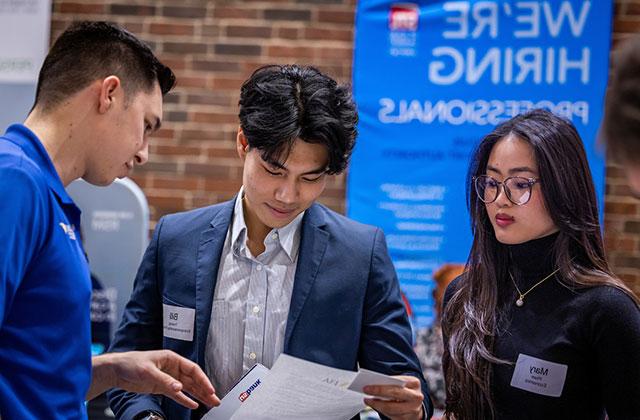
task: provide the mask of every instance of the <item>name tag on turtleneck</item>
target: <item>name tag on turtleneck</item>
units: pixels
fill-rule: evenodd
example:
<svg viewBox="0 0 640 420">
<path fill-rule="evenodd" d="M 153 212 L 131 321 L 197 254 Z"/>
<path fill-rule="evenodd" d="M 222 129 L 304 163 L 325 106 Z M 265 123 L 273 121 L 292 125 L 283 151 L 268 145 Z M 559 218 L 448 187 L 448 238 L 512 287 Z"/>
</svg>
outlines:
<svg viewBox="0 0 640 420">
<path fill-rule="evenodd" d="M 548 361 L 523 354 L 519 354 L 510 385 L 516 388 L 546 396 L 559 397 L 562 393 L 566 377 L 568 366 Z"/>
</svg>

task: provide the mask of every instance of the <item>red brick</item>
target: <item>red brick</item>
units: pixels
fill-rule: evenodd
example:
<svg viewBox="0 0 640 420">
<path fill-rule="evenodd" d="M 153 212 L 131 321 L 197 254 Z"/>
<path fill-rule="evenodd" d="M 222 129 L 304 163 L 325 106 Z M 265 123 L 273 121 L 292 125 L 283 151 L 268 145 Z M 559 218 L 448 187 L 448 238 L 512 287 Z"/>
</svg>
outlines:
<svg viewBox="0 0 640 420">
<path fill-rule="evenodd" d="M 206 88 L 210 83 L 210 78 L 206 77 L 194 76 L 177 76 L 177 82 L 176 89 L 187 88 Z"/>
<path fill-rule="evenodd" d="M 228 89 L 239 90 L 243 83 L 245 79 L 236 78 L 214 77 L 212 85 L 213 89 Z"/>
<path fill-rule="evenodd" d="M 625 172 L 622 167 L 615 165 L 617 166 L 611 165 L 607 165 L 606 168 L 606 173 L 607 177 L 617 178 L 621 178 L 621 179 L 625 177 Z"/>
<path fill-rule="evenodd" d="M 614 32 L 633 33 L 640 32 L 640 20 L 622 19 L 618 19 L 614 21 Z"/>
<path fill-rule="evenodd" d="M 331 23 L 349 24 L 353 24 L 354 20 L 354 12 L 349 10 L 320 10 L 318 13 L 318 21 L 322 22 Z"/>
<path fill-rule="evenodd" d="M 198 70 L 210 72 L 237 72 L 241 66 L 235 62 L 231 62 L 224 60 L 217 60 L 195 59 L 192 66 L 194 70 Z"/>
<path fill-rule="evenodd" d="M 629 15 L 640 15 L 640 3 L 636 3 L 630 2 L 626 4 L 626 14 Z"/>
<path fill-rule="evenodd" d="M 152 147 L 153 153 L 160 155 L 165 155 L 169 157 L 187 156 L 195 158 L 201 154 L 201 149 L 198 147 L 179 145 L 156 145 Z"/>
<path fill-rule="evenodd" d="M 301 37 L 301 33 L 302 29 L 301 28 L 285 27 L 281 27 L 277 29 L 276 34 L 277 37 L 285 39 L 297 40 Z"/>
<path fill-rule="evenodd" d="M 186 60 L 184 56 L 177 56 L 174 54 L 159 54 L 159 58 L 161 62 L 172 69 L 174 73 L 181 70 L 185 70 L 187 68 L 187 64 Z"/>
<path fill-rule="evenodd" d="M 180 194 L 170 194 L 158 192 L 152 189 L 146 191 L 146 197 L 150 206 L 154 207 L 163 213 L 160 214 L 165 214 L 180 211 L 185 208 L 185 197 Z"/>
<path fill-rule="evenodd" d="M 207 123 L 221 124 L 228 123 L 237 123 L 238 119 L 237 115 L 233 114 L 212 113 L 204 112 L 193 112 L 190 116 L 190 121 L 196 122 Z"/>
<path fill-rule="evenodd" d="M 219 192 L 221 191 L 229 193 L 238 192 L 242 184 L 241 180 L 230 180 L 210 179 L 206 179 L 204 183 L 204 190 L 208 191 L 212 191 Z"/>
<path fill-rule="evenodd" d="M 56 11 L 61 13 L 78 14 L 102 14 L 106 12 L 106 6 L 103 4 L 87 4 L 76 2 L 61 2 L 57 4 Z"/>
<path fill-rule="evenodd" d="M 190 200 L 191 204 L 190 208 L 197 208 L 209 206 L 227 200 L 220 199 L 218 194 L 213 194 L 206 194 L 208 195 L 198 194 L 196 195 Z"/>
<path fill-rule="evenodd" d="M 331 29 L 314 27 L 304 28 L 304 38 L 316 40 L 329 41 L 336 41 L 353 42 L 353 34 L 351 30 Z"/>
<path fill-rule="evenodd" d="M 204 18 L 206 15 L 206 7 L 190 6 L 183 5 L 179 6 L 166 6 L 162 8 L 162 14 L 165 16 L 175 18 L 182 18 L 195 19 Z"/>
<path fill-rule="evenodd" d="M 149 29 L 150 34 L 169 35 L 193 35 L 194 31 L 194 26 L 191 24 L 179 24 L 157 23 L 151 23 Z"/>
<path fill-rule="evenodd" d="M 269 46 L 267 49 L 267 55 L 270 57 L 281 57 L 297 59 L 302 58 L 310 58 L 314 56 L 314 49 L 307 47 L 278 46 Z"/>
<path fill-rule="evenodd" d="M 275 20 L 291 22 L 292 21 L 301 21 L 303 22 L 311 20 L 311 14 L 310 10 L 302 9 L 265 9 L 264 12 L 264 18 L 267 20 Z"/>
<path fill-rule="evenodd" d="M 232 106 L 231 96 L 229 94 L 220 92 L 201 92 L 203 93 L 189 94 L 187 97 L 187 103 L 195 105 L 209 105 L 228 106 Z"/>
<path fill-rule="evenodd" d="M 175 135 L 175 130 L 164 127 L 161 128 L 152 135 L 152 143 L 154 140 L 163 139 L 173 139 Z"/>
<path fill-rule="evenodd" d="M 238 151 L 234 148 L 207 148 L 206 151 L 207 156 L 211 158 L 234 158 L 238 157 Z"/>
<path fill-rule="evenodd" d="M 204 54 L 208 51 L 208 46 L 206 43 L 194 42 L 163 42 L 163 50 L 170 53 L 191 54 Z"/>
<path fill-rule="evenodd" d="M 222 178 L 229 175 L 229 168 L 224 166 L 212 164 L 213 163 L 187 163 L 185 166 L 185 174 L 190 176 L 199 175 L 210 177 L 218 178 Z"/>
<path fill-rule="evenodd" d="M 153 179 L 152 184 L 152 188 L 163 189 L 179 190 L 188 191 L 194 191 L 200 189 L 204 183 L 201 179 L 194 177 L 181 177 L 177 178 L 161 177 L 157 177 Z"/>
<path fill-rule="evenodd" d="M 318 48 L 317 51 L 318 57 L 321 59 L 330 59 L 345 60 L 349 60 L 353 58 L 353 52 L 351 48 L 344 48 L 336 47 L 332 48 L 326 47 L 328 48 Z"/>
<path fill-rule="evenodd" d="M 213 49 L 216 54 L 223 55 L 248 56 L 260 55 L 262 51 L 262 47 L 260 45 L 250 44 L 240 44 L 222 43 L 218 43 L 214 45 Z"/>
<path fill-rule="evenodd" d="M 213 11 L 213 16 L 220 19 L 224 18 L 247 19 L 256 19 L 258 16 L 258 10 L 254 9 L 231 7 L 220 6 L 216 5 Z"/>
<path fill-rule="evenodd" d="M 143 16 L 153 16 L 156 12 L 155 6 L 140 5 L 128 4 L 111 4 L 110 9 L 110 13 L 114 15 L 120 15 Z"/>
<path fill-rule="evenodd" d="M 201 34 L 202 36 L 211 37 L 217 37 L 221 35 L 222 29 L 219 25 L 215 25 L 207 24 L 208 25 L 203 25 L 201 29 Z"/>
<path fill-rule="evenodd" d="M 221 141 L 225 139 L 224 133 L 220 130 L 200 130 L 184 129 L 180 134 L 179 139 L 184 142 L 195 141 L 204 141 L 208 142 L 215 141 Z"/>
<path fill-rule="evenodd" d="M 624 229 L 625 232 L 636 234 L 640 234 L 640 221 L 632 220 L 630 220 L 625 222 Z"/>
<path fill-rule="evenodd" d="M 144 173 L 162 172 L 163 173 L 176 173 L 178 170 L 178 166 L 176 162 L 162 162 L 150 159 L 144 166 L 137 166 L 134 172 L 143 174 Z"/>
<path fill-rule="evenodd" d="M 116 22 L 117 24 L 123 27 L 128 31 L 133 33 L 140 34 L 143 30 L 144 26 L 142 22 L 125 19 L 120 18 Z M 155 41 L 147 39 L 145 37 L 141 37 L 142 41 L 155 51 L 156 50 Z"/>
<path fill-rule="evenodd" d="M 226 28 L 226 35 L 230 37 L 245 38 L 267 38 L 271 37 L 272 33 L 272 28 L 269 26 L 235 25 L 231 25 Z"/>
<path fill-rule="evenodd" d="M 605 212 L 607 213 L 621 215 L 632 215 L 636 214 L 637 210 L 637 205 L 633 203 L 617 202 L 606 202 L 605 205 Z"/>
</svg>

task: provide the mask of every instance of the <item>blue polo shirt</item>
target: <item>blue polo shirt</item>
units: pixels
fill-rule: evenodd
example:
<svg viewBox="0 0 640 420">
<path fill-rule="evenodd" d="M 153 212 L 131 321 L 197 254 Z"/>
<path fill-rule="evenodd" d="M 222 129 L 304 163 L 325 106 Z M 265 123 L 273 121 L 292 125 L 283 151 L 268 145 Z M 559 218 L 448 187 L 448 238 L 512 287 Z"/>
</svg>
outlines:
<svg viewBox="0 0 640 420">
<path fill-rule="evenodd" d="M 83 403 L 90 383 L 91 367 L 90 336 L 90 303 L 91 285 L 87 262 L 83 252 L 79 234 L 80 212 L 68 195 L 46 151 L 35 134 L 23 125 L 12 125 L 0 140 L 0 268 L 0 418 L 7 419 L 86 419 L 86 411 Z"/>
</svg>

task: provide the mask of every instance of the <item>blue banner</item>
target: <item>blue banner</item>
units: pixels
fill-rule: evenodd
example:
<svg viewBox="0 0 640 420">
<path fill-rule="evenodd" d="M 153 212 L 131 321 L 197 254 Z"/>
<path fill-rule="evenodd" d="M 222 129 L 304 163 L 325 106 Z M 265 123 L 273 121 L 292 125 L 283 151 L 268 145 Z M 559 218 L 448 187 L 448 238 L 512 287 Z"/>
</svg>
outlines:
<svg viewBox="0 0 640 420">
<path fill-rule="evenodd" d="M 573 121 L 584 140 L 601 205 L 604 197 L 604 161 L 596 146 L 596 136 L 601 117 L 607 79 L 612 13 L 612 1 L 424 1 L 397 3 L 379 0 L 360 0 L 357 8 L 353 84 L 360 117 L 358 142 L 352 158 L 347 187 L 347 210 L 350 218 L 383 227 L 402 288 L 411 303 L 416 327 L 428 326 L 433 320 L 432 272 L 445 263 L 467 261 L 471 239 L 465 195 L 465 178 L 471 152 L 480 139 L 498 123 L 533 108 L 546 108 Z"/>
</svg>

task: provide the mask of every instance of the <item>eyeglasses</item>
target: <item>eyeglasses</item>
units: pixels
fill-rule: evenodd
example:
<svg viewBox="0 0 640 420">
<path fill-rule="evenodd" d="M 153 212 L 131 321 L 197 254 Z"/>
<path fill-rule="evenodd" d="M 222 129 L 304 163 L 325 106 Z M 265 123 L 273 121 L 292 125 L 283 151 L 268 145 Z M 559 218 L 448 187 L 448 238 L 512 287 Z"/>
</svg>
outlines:
<svg viewBox="0 0 640 420">
<path fill-rule="evenodd" d="M 485 203 L 492 203 L 498 198 L 500 191 L 500 186 L 502 185 L 507 198 L 515 205 L 524 205 L 530 200 L 533 186 L 541 180 L 534 178 L 528 178 L 515 176 L 506 178 L 501 182 L 488 175 L 482 175 L 473 178 L 475 189 L 479 199 Z"/>
</svg>

